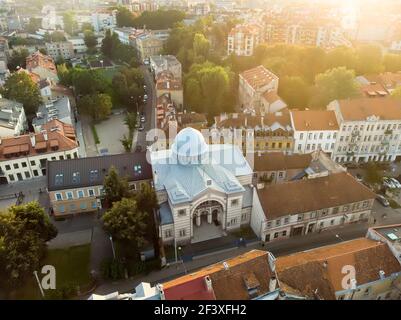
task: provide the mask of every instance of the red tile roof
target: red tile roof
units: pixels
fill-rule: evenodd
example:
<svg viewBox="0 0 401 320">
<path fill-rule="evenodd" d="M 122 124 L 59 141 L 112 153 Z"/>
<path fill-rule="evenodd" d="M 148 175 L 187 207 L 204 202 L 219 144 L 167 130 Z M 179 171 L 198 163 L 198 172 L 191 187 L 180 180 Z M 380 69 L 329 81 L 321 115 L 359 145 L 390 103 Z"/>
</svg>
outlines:
<svg viewBox="0 0 401 320">
<path fill-rule="evenodd" d="M 241 76 L 252 88 L 256 90 L 269 84 L 274 80 L 278 80 L 278 77 L 270 71 L 265 68 L 265 67 L 261 65 L 254 68 L 245 71 L 240 74 L 240 78 Z"/>
<path fill-rule="evenodd" d="M 164 289 L 165 300 L 216 300 L 214 293 L 213 288 L 208 289 L 206 284 L 206 280 L 204 276 L 199 277 L 195 278 L 182 283 L 178 284 L 174 286 L 170 286 Z"/>
<path fill-rule="evenodd" d="M 37 67 L 42 67 L 56 74 L 57 74 L 57 70 L 53 59 L 49 56 L 45 55 L 38 51 L 34 53 L 33 53 L 26 58 L 26 67 L 28 71 L 31 71 Z"/>
</svg>

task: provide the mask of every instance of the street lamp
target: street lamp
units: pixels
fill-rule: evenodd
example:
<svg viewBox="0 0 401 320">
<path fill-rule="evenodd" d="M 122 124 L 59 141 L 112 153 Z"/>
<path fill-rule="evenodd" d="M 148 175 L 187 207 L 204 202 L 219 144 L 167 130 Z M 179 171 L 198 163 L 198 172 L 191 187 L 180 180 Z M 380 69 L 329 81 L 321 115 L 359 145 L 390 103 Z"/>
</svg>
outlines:
<svg viewBox="0 0 401 320">
<path fill-rule="evenodd" d="M 110 242 L 111 242 L 111 246 L 113 254 L 114 261 L 116 258 L 115 251 L 113 241 L 112 236 L 109 236 Z"/>
</svg>

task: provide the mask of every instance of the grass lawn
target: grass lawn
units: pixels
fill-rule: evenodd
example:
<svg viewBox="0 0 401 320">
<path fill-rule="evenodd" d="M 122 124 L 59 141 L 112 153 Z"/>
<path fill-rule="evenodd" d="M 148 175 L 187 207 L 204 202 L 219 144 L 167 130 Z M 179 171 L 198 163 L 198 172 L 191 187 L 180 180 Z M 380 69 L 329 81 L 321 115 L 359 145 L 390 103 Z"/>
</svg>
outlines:
<svg viewBox="0 0 401 320">
<path fill-rule="evenodd" d="M 68 286 L 79 286 L 85 289 L 91 283 L 90 270 L 90 245 L 83 245 L 68 248 L 66 249 L 57 249 L 49 250 L 47 256 L 42 263 L 42 265 L 53 265 L 56 270 L 56 290 Z M 16 292 L 12 294 L 11 298 L 16 299 L 39 299 L 41 298 L 39 289 L 36 281 L 33 275 L 27 282 L 25 286 L 20 289 Z M 42 276 L 39 269 L 38 275 L 40 280 Z"/>
<path fill-rule="evenodd" d="M 111 82 L 115 74 L 119 72 L 120 67 L 113 67 L 115 68 L 110 68 L 98 69 L 103 75 L 107 80 Z"/>
</svg>

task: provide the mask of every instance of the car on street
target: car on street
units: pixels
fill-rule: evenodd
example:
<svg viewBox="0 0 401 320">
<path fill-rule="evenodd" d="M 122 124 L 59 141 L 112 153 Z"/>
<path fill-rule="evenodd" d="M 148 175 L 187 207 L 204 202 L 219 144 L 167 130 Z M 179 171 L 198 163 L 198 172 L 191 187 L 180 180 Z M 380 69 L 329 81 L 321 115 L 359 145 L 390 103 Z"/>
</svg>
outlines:
<svg viewBox="0 0 401 320">
<path fill-rule="evenodd" d="M 397 180 L 394 178 L 389 178 L 390 180 L 397 189 L 401 189 L 401 183 Z"/>
<path fill-rule="evenodd" d="M 382 182 L 383 180 L 383 185 L 388 188 L 392 189 L 396 188 L 396 185 L 387 177 L 383 177 Z"/>
<path fill-rule="evenodd" d="M 355 176 L 355 177 L 358 182 L 362 182 L 363 180 L 363 178 L 361 174 L 357 173 Z"/>
<path fill-rule="evenodd" d="M 377 195 L 376 200 L 381 203 L 384 207 L 386 207 L 390 206 L 390 203 L 389 202 L 385 197 L 381 195 Z"/>
<path fill-rule="evenodd" d="M 143 131 L 144 130 L 144 126 L 142 122 L 140 126 L 138 129 L 138 131 Z"/>
<path fill-rule="evenodd" d="M 144 65 L 149 65 L 150 63 L 149 59 L 147 58 L 145 59 L 144 60 Z"/>
<path fill-rule="evenodd" d="M 145 116 L 141 116 L 140 118 L 140 122 L 143 123 L 146 121 Z"/>
</svg>

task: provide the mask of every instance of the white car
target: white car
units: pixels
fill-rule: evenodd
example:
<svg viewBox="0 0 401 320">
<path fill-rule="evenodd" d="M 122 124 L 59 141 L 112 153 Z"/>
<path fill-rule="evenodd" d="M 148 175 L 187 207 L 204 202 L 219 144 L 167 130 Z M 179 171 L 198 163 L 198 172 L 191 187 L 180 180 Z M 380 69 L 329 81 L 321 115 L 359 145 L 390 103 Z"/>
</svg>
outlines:
<svg viewBox="0 0 401 320">
<path fill-rule="evenodd" d="M 401 183 L 397 180 L 394 178 L 390 178 L 390 181 L 394 184 L 397 189 L 400 189 L 401 187 Z"/>
<path fill-rule="evenodd" d="M 383 177 L 383 184 L 387 187 L 392 189 L 396 188 L 396 185 L 387 177 Z"/>
</svg>

